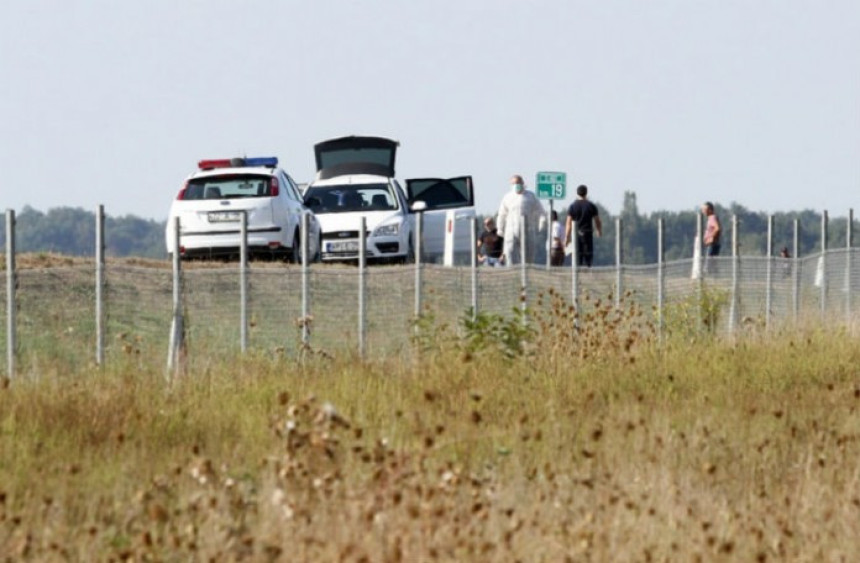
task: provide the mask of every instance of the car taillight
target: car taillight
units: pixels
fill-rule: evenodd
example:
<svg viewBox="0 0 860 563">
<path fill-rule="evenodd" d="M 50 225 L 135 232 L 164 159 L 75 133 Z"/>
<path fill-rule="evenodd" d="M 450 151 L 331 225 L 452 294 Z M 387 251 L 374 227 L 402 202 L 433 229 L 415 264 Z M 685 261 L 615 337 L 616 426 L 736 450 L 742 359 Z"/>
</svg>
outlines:
<svg viewBox="0 0 860 563">
<path fill-rule="evenodd" d="M 176 199 L 179 200 L 183 200 L 185 196 L 187 188 L 188 188 L 188 183 L 187 180 L 181 189 L 178 193 Z"/>
<path fill-rule="evenodd" d="M 273 196 L 278 196 L 279 194 L 279 183 L 276 177 L 272 177 L 270 180 L 270 195 Z"/>
</svg>

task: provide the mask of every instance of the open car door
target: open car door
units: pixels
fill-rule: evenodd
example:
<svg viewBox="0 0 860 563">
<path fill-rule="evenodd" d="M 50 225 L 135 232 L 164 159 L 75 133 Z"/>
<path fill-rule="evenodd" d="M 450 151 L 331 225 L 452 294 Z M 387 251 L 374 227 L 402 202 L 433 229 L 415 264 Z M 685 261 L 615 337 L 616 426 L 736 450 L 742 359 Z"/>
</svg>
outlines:
<svg viewBox="0 0 860 563">
<path fill-rule="evenodd" d="M 406 184 L 407 199 L 411 210 L 416 202 L 423 202 L 423 217 L 424 235 L 422 240 L 425 256 L 430 261 L 438 261 L 444 255 L 446 231 L 453 234 L 453 253 L 457 257 L 456 262 L 467 262 L 471 252 L 470 218 L 475 216 L 473 183 L 471 175 L 445 179 L 433 178 L 407 179 Z"/>
<path fill-rule="evenodd" d="M 326 179 L 349 174 L 370 174 L 393 178 L 395 174 L 396 151 L 399 143 L 393 140 L 381 137 L 359 136 L 348 136 L 320 142 L 314 146 L 317 172 L 317 179 Z"/>
<path fill-rule="evenodd" d="M 406 181 L 408 202 L 410 207 L 417 201 L 423 201 L 426 206 L 425 211 L 445 209 L 453 209 L 463 207 L 474 207 L 474 197 L 472 177 L 467 175 L 448 179 L 432 178 L 410 179 Z"/>
</svg>

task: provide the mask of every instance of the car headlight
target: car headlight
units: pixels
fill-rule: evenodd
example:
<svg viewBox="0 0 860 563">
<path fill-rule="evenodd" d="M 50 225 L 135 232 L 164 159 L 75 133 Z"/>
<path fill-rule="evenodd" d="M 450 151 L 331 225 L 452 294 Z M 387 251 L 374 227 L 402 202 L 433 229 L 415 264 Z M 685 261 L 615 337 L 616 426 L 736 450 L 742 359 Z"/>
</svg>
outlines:
<svg viewBox="0 0 860 563">
<path fill-rule="evenodd" d="M 392 224 L 382 225 L 378 227 L 373 231 L 372 236 L 395 236 L 399 234 L 400 223 L 396 223 Z"/>
</svg>

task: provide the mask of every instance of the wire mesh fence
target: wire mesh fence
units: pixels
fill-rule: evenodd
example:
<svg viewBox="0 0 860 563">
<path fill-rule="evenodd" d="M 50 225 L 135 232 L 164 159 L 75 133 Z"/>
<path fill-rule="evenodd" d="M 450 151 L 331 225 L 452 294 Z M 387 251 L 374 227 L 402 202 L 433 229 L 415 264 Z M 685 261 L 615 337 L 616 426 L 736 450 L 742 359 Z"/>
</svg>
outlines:
<svg viewBox="0 0 860 563">
<path fill-rule="evenodd" d="M 162 366 L 169 356 L 176 287 L 180 289 L 179 301 L 184 330 L 184 362 L 219 362 L 243 352 L 246 343 L 250 352 L 298 357 L 308 349 L 332 354 L 383 355 L 409 354 L 418 318 L 453 327 L 479 313 L 510 317 L 535 306 L 548 291 L 576 305 L 582 314 L 597 303 L 635 304 L 654 320 L 660 334 L 679 330 L 729 335 L 750 329 L 772 330 L 794 323 L 853 326 L 860 300 L 860 255 L 848 246 L 798 258 L 737 255 L 687 259 L 648 265 L 628 265 L 619 260 L 615 266 L 579 268 L 537 265 L 493 267 L 411 264 L 368 268 L 345 265 L 250 264 L 243 278 L 241 264 L 231 263 L 184 266 L 174 271 L 166 261 L 143 265 L 112 261 L 103 270 L 103 308 L 96 307 L 98 280 L 96 258 L 48 267 L 5 268 L 7 283 L 2 285 L 0 338 L 6 343 L 7 376 L 62 369 L 71 373 L 103 361 Z M 104 342 L 103 359 L 96 349 L 96 342 Z"/>
<path fill-rule="evenodd" d="M 674 261 L 661 265 L 623 266 L 620 275 L 613 266 L 578 271 L 579 306 L 589 307 L 583 296 L 611 301 L 620 290 L 625 302 L 632 302 L 676 325 L 679 308 L 688 305 L 687 317 L 714 332 L 726 335 L 750 326 L 775 328 L 793 322 L 852 323 L 857 313 L 860 282 L 860 258 L 855 250 L 836 250 L 795 260 L 760 257 L 718 257 L 704 278 L 694 278 L 692 260 Z M 436 323 L 455 326 L 475 311 L 507 316 L 524 306 L 534 307 L 540 294 L 551 291 L 574 302 L 572 269 L 526 266 L 525 281 L 522 268 L 488 268 L 421 266 L 420 292 L 416 292 L 416 266 L 408 265 L 373 268 L 366 270 L 364 325 L 359 311 L 359 269 L 355 267 L 310 267 L 309 277 L 310 347 L 334 353 L 355 353 L 360 333 L 364 331 L 367 355 L 407 354 L 416 316 L 416 295 L 420 296 L 420 315 L 431 316 Z M 63 267 L 18 270 L 15 295 L 18 366 L 20 371 L 38 373 L 46 366 L 79 368 L 95 364 L 95 265 L 85 264 Z M 108 265 L 105 278 L 106 362 L 129 357 L 141 362 L 162 362 L 167 354 L 172 313 L 172 271 L 163 267 Z M 234 264 L 218 268 L 186 269 L 182 272 L 183 306 L 188 361 L 217 361 L 240 353 L 241 321 L 240 271 Z M 302 348 L 302 322 L 301 267 L 290 265 L 252 267 L 248 269 L 248 349 L 296 356 Z M 665 295 L 662 310 L 656 310 L 661 277 Z M 702 313 L 703 293 L 707 294 L 714 311 Z M 0 312 L 6 317 L 8 300 L 5 287 Z M 205 350 L 205 359 L 195 356 L 195 350 Z M 7 324 L 0 331 L 7 342 Z"/>
</svg>

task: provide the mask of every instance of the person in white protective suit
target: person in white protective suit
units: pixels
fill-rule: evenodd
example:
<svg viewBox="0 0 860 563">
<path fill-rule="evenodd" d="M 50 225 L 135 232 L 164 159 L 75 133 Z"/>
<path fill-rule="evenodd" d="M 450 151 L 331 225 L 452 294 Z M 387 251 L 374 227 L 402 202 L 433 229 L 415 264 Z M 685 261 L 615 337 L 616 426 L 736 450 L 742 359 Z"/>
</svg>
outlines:
<svg viewBox="0 0 860 563">
<path fill-rule="evenodd" d="M 543 239 L 540 233 L 544 231 L 546 220 L 545 212 L 541 203 L 533 192 L 526 190 L 522 175 L 513 175 L 510 180 L 512 190 L 503 197 L 499 208 L 497 222 L 498 234 L 504 238 L 504 260 L 506 265 L 510 266 L 521 261 L 520 251 L 521 247 L 521 223 L 525 219 L 525 227 L 524 231 L 526 255 L 525 259 L 526 263 L 533 263 L 538 245 Z"/>
</svg>

